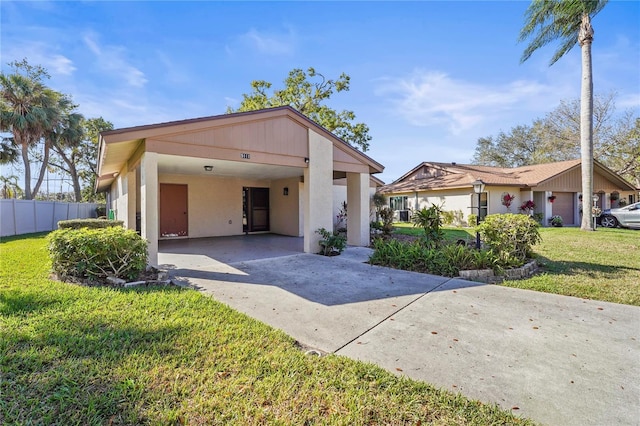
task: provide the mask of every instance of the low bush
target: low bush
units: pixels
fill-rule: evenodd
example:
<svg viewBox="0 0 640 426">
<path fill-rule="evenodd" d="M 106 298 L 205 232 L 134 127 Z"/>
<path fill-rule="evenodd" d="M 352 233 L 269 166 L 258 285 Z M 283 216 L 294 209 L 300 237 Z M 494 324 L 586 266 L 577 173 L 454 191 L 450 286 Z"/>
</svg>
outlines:
<svg viewBox="0 0 640 426">
<path fill-rule="evenodd" d="M 491 251 L 498 260 L 500 266 L 505 267 L 518 267 L 523 265 L 532 255 L 532 246 L 542 241 L 538 230 L 539 224 L 532 218 L 528 215 L 507 213 L 509 214 L 495 214 L 487 216 L 484 220 L 477 228 L 481 235 L 483 242 L 489 247 Z"/>
<path fill-rule="evenodd" d="M 316 233 L 320 234 L 322 238 L 319 242 L 321 249 L 320 254 L 327 256 L 330 256 L 339 254 L 343 251 L 346 246 L 347 239 L 345 235 L 336 231 L 332 233 L 324 228 L 321 228 L 316 231 Z"/>
<path fill-rule="evenodd" d="M 108 277 L 115 277 L 128 280 L 135 279 L 147 266 L 147 242 L 140 237 L 135 231 L 116 226 L 112 226 L 104 229 L 59 229 L 48 235 L 49 247 L 53 270 L 61 280 L 76 280 L 94 282 L 104 281 Z"/>
<path fill-rule="evenodd" d="M 496 268 L 495 257 L 487 250 L 478 251 L 466 245 L 450 244 L 437 248 L 424 244 L 424 241 L 403 242 L 393 239 L 389 240 L 377 239 L 373 243 L 374 251 L 370 259 L 370 263 L 383 266 L 412 271 L 452 277 L 459 276 L 459 270 Z"/>
<path fill-rule="evenodd" d="M 445 225 L 461 226 L 463 218 L 463 212 L 460 210 L 453 211 L 441 211 L 442 224 Z"/>
<path fill-rule="evenodd" d="M 384 207 L 379 211 L 379 215 L 382 221 L 382 229 L 383 233 L 387 236 L 391 234 L 393 230 L 393 226 L 394 212 L 388 207 Z"/>
<path fill-rule="evenodd" d="M 477 214 L 469 214 L 468 216 L 467 223 L 469 227 L 475 227 L 477 224 Z"/>
<path fill-rule="evenodd" d="M 96 229 L 101 229 L 111 227 L 122 227 L 124 223 L 122 220 L 89 219 L 74 219 L 70 220 L 63 220 L 58 222 L 58 229 L 79 229 L 83 228 Z"/>
</svg>

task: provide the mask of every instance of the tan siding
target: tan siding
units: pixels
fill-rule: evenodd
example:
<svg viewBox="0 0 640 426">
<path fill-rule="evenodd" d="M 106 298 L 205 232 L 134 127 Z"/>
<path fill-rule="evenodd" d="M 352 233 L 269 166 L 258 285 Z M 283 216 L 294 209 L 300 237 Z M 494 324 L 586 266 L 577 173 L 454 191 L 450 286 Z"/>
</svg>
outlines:
<svg viewBox="0 0 640 426">
<path fill-rule="evenodd" d="M 560 175 L 536 187 L 535 190 L 539 191 L 543 190 L 548 191 L 571 192 L 581 192 L 581 170 L 578 168 Z M 620 191 L 620 187 L 616 184 L 597 172 L 594 172 L 594 183 L 593 187 L 595 193 L 602 191 L 607 193 L 615 191 Z"/>
<path fill-rule="evenodd" d="M 263 120 L 237 125 L 207 129 L 189 133 L 157 137 L 153 139 L 162 142 L 170 142 L 188 145 L 219 148 L 251 153 L 267 153 L 303 157 L 308 156 L 307 139 L 307 129 L 286 117 L 280 117 L 267 121 Z"/>
</svg>

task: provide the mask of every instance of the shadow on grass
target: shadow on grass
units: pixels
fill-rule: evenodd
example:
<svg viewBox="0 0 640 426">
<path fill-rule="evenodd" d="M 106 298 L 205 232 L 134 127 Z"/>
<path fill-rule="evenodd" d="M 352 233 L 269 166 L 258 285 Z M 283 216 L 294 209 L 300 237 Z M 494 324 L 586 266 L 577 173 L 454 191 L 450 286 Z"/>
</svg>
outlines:
<svg viewBox="0 0 640 426">
<path fill-rule="evenodd" d="M 591 276 L 597 273 L 607 279 L 619 279 L 621 271 L 640 271 L 640 268 L 635 268 L 616 265 L 606 265 L 588 262 L 570 261 L 562 261 L 552 260 L 543 256 L 538 256 L 536 259 L 541 267 L 540 272 L 546 273 L 552 275 L 582 275 Z"/>
<path fill-rule="evenodd" d="M 133 377 L 125 377 L 127 370 L 145 359 L 175 356 L 179 351 L 175 344 L 175 337 L 186 333 L 185 328 L 174 324 L 169 325 L 147 326 L 125 325 L 123 321 L 115 323 L 97 315 L 88 315 L 63 318 L 59 315 L 51 316 L 45 314 L 35 318 L 29 328 L 8 329 L 3 332 L 0 357 L 4 379 L 2 385 L 3 403 L 0 407 L 0 415 L 9 424 L 31 423 L 36 424 L 68 424 L 109 423 L 114 417 L 119 417 L 122 424 L 138 423 L 142 419 L 136 406 L 142 395 L 146 384 L 136 382 L 136 366 L 132 369 Z"/>
</svg>

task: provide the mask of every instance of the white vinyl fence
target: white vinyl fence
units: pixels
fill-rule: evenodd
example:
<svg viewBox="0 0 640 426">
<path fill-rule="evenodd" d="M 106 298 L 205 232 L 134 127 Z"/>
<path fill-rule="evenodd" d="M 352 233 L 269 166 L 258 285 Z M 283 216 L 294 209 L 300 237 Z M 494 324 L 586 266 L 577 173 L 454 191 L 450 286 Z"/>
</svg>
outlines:
<svg viewBox="0 0 640 426">
<path fill-rule="evenodd" d="M 0 199 L 0 237 L 55 230 L 57 226 L 58 221 L 63 220 L 82 218 L 95 218 L 97 203 L 73 203 L 49 201 L 24 200 L 12 199 Z"/>
</svg>

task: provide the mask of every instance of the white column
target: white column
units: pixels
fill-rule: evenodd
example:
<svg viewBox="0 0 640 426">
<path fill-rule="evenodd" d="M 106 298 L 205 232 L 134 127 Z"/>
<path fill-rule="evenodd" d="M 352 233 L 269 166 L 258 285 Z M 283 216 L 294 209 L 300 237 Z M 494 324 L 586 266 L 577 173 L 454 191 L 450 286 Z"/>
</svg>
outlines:
<svg viewBox="0 0 640 426">
<path fill-rule="evenodd" d="M 141 191 L 141 231 L 142 237 L 148 241 L 148 262 L 152 265 L 157 266 L 159 223 L 158 224 L 159 206 L 159 202 L 157 157 L 158 153 L 149 152 L 145 152 L 142 157 L 140 166 L 141 170 L 141 180 L 140 185 Z"/>
<path fill-rule="evenodd" d="M 126 224 L 128 229 L 136 230 L 136 188 L 139 183 L 140 182 L 136 182 L 136 174 L 135 169 L 127 173 L 127 220 Z"/>
<path fill-rule="evenodd" d="M 321 227 L 333 231 L 333 143 L 309 128 L 309 162 L 304 171 L 304 251 L 308 253 L 317 253 L 320 249 L 319 245 L 320 235 L 315 232 Z"/>
<path fill-rule="evenodd" d="M 369 241 L 369 182 L 370 178 L 368 173 L 347 173 L 347 240 L 348 244 L 358 246 L 369 246 Z"/>
</svg>

